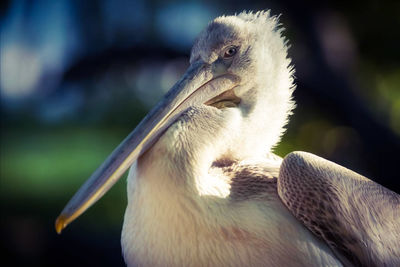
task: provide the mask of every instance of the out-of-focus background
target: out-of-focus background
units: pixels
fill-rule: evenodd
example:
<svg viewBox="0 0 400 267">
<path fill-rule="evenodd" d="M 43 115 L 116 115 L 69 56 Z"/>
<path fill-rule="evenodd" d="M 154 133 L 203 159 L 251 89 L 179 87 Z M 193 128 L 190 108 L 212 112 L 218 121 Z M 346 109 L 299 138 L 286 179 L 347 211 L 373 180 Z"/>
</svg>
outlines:
<svg viewBox="0 0 400 267">
<path fill-rule="evenodd" d="M 377 1 L 361 0 L 334 2 L 285 0 L 210 1 L 104 0 L 93 1 L 45 0 L 17 1 L 1 1 L 0 21 L 1 45 L 0 58 L 1 144 L 0 165 L 1 230 L 1 266 L 27 265 L 32 266 L 123 266 L 119 240 L 126 200 L 125 179 L 121 180 L 103 199 L 71 225 L 59 237 L 54 230 L 54 220 L 71 196 L 104 159 L 135 126 L 146 113 L 180 76 L 188 65 L 188 57 L 193 39 L 214 16 L 249 10 L 272 9 L 272 14 L 279 15 L 291 44 L 290 54 L 296 67 L 297 87 L 295 94 L 297 108 L 288 127 L 288 131 L 275 152 L 282 156 L 293 150 L 309 151 L 339 163 L 371 178 L 395 191 L 400 192 L 399 162 L 400 138 L 400 1 Z"/>
</svg>

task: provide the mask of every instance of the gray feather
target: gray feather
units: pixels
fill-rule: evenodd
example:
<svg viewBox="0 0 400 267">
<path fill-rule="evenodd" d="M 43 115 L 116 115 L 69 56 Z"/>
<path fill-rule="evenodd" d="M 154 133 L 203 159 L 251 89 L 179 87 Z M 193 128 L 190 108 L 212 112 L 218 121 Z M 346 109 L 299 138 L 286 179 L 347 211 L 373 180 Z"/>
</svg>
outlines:
<svg viewBox="0 0 400 267">
<path fill-rule="evenodd" d="M 297 219 L 301 221 L 306 227 L 316 235 L 326 241 L 331 248 L 346 265 L 351 263 L 357 266 L 400 266 L 400 196 L 378 184 L 356 173 L 336 164 L 311 154 L 303 152 L 295 152 L 289 154 L 282 163 L 278 180 L 278 192 L 281 199 Z"/>
</svg>

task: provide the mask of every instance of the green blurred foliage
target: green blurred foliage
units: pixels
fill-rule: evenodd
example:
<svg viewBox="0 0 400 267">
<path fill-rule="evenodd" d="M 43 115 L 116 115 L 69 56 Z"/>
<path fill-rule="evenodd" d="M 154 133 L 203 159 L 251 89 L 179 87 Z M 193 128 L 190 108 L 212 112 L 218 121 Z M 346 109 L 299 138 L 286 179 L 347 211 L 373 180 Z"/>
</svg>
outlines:
<svg viewBox="0 0 400 267">
<path fill-rule="evenodd" d="M 39 208 L 44 210 L 45 217 L 53 219 L 58 215 L 54 211 L 60 209 L 71 198 L 71 193 L 78 189 L 81 185 L 119 143 L 128 132 L 118 129 L 99 129 L 75 127 L 71 128 L 35 129 L 29 129 L 29 134 L 20 130 L 8 130 L 2 134 L 0 158 L 0 167 L 1 185 L 0 190 L 1 198 L 19 203 L 26 201 L 33 201 L 38 203 L 49 202 Z M 99 207 L 93 209 L 94 217 L 86 217 L 96 223 L 101 216 L 100 225 L 94 224 L 101 228 L 110 223 L 119 228 L 121 220 L 121 216 L 126 206 L 126 194 L 125 179 L 121 180 L 105 198 L 109 201 L 101 201 Z M 25 210 L 21 212 L 29 212 Z"/>
</svg>

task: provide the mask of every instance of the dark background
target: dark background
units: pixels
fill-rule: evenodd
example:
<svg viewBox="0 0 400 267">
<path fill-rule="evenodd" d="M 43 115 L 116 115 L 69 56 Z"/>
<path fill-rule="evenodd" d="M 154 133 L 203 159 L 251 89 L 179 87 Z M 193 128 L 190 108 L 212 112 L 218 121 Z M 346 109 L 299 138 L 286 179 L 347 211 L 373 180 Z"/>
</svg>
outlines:
<svg viewBox="0 0 400 267">
<path fill-rule="evenodd" d="M 1 200 L 1 265 L 60 266 L 122 266 L 120 234 L 126 202 L 125 179 L 121 180 L 103 199 L 71 225 L 59 237 L 54 230 L 54 220 L 71 196 L 113 149 L 135 126 L 146 113 L 180 76 L 188 65 L 188 56 L 194 37 L 215 16 L 249 10 L 271 9 L 274 15 L 282 14 L 280 18 L 292 46 L 290 53 L 297 70 L 295 96 L 297 107 L 289 125 L 287 133 L 275 152 L 282 156 L 293 150 L 308 151 L 329 159 L 369 177 L 395 191 L 400 193 L 400 179 L 398 173 L 400 137 L 400 1 L 227 1 L 147 1 L 141 0 L 87 1 L 49 0 L 21 1 L 2 1 L 0 14 L 1 52 L 0 106 L 1 114 L 0 194 Z"/>
</svg>

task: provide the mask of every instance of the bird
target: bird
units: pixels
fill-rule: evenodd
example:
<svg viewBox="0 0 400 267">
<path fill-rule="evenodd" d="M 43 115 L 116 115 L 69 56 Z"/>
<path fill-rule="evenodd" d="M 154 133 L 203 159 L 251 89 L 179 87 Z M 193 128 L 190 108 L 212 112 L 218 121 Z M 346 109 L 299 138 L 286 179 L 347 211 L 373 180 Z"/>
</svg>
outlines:
<svg viewBox="0 0 400 267">
<path fill-rule="evenodd" d="M 182 77 L 84 184 L 68 203 L 57 219 L 55 227 L 58 233 L 104 195 L 130 167 L 127 183 L 128 204 L 125 213 L 121 237 L 123 256 L 128 266 L 400 266 L 400 196 L 367 178 L 332 162 L 307 152 L 291 152 L 283 159 L 272 152 L 280 140 L 295 106 L 292 94 L 295 89 L 293 65 L 288 55 L 289 45 L 278 17 L 267 10 L 255 12 L 246 11 L 230 16 L 220 16 L 211 21 L 196 39 L 191 51 L 189 68 Z"/>
</svg>

